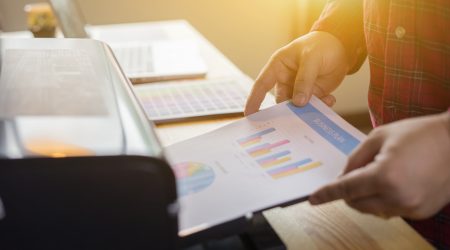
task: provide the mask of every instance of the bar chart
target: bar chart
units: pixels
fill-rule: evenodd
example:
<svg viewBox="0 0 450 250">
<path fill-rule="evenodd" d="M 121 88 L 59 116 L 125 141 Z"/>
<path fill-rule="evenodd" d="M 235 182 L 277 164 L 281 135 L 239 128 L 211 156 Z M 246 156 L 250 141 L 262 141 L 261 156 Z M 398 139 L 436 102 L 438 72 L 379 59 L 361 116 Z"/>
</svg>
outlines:
<svg viewBox="0 0 450 250">
<path fill-rule="evenodd" d="M 293 155 L 291 147 L 292 147 L 291 143 L 288 139 L 284 139 L 280 136 L 275 135 L 277 130 L 272 127 L 269 128 L 265 129 L 241 138 L 236 141 L 239 145 L 250 157 L 254 159 L 265 172 L 274 179 L 279 179 L 301 173 L 318 167 L 323 164 L 319 161 L 314 161 L 309 156 L 302 159 L 297 159 Z"/>
</svg>

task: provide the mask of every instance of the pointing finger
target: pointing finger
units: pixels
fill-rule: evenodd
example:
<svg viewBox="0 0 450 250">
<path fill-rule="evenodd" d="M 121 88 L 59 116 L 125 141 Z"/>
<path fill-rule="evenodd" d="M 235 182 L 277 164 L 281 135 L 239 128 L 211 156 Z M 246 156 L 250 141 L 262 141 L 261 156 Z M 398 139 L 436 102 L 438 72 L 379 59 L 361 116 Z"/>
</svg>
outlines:
<svg viewBox="0 0 450 250">
<path fill-rule="evenodd" d="M 272 89 L 276 82 L 276 76 L 274 71 L 272 67 L 273 63 L 268 63 L 264 68 L 256 80 L 254 84 L 250 94 L 247 100 L 244 113 L 246 116 L 254 113 L 258 111 L 260 106 L 266 95 L 266 93 Z"/>
</svg>

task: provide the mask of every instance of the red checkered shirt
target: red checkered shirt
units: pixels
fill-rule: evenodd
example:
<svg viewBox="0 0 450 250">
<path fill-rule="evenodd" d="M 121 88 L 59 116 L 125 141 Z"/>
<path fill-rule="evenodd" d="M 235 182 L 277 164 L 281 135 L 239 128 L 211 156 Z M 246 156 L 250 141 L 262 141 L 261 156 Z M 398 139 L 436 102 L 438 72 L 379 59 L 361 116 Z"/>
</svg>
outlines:
<svg viewBox="0 0 450 250">
<path fill-rule="evenodd" d="M 370 84 L 368 97 L 370 113 L 374 126 L 380 125 L 405 118 L 442 112 L 450 108 L 450 0 L 330 0 L 326 5 L 319 20 L 314 24 L 312 30 L 326 31 L 334 35 L 344 44 L 351 66 L 350 73 L 357 71 L 368 55 L 370 65 Z M 432 218 L 421 221 L 410 221 L 411 225 L 433 244 L 438 248 L 450 248 L 450 205 Z"/>
</svg>

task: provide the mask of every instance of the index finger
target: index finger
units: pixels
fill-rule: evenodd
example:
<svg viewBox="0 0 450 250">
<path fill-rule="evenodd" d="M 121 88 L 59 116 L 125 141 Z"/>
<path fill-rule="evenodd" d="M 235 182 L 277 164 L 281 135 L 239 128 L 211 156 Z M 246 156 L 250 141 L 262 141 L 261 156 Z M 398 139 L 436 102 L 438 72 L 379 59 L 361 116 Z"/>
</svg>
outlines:
<svg viewBox="0 0 450 250">
<path fill-rule="evenodd" d="M 356 199 L 358 199 L 376 194 L 378 192 L 377 187 L 375 184 L 376 168 L 372 165 L 368 165 L 367 167 L 358 169 L 348 173 L 337 180 L 336 181 L 321 188 L 310 196 L 310 200 L 311 204 L 315 205 L 333 201 L 335 200 L 342 199 L 349 201 Z"/>
<path fill-rule="evenodd" d="M 258 111 L 260 106 L 266 95 L 274 86 L 276 83 L 276 74 L 272 68 L 273 62 L 269 62 L 264 68 L 260 74 L 257 78 L 253 86 L 249 96 L 247 100 L 244 113 L 246 116 L 254 113 Z"/>
</svg>

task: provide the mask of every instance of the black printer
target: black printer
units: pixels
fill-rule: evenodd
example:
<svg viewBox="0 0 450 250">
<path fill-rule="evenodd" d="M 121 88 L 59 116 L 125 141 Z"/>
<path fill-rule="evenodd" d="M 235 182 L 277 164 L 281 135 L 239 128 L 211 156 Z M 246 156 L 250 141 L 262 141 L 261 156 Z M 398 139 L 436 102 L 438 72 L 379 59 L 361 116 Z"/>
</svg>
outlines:
<svg viewBox="0 0 450 250">
<path fill-rule="evenodd" d="M 177 207 L 175 179 L 172 171 L 164 159 L 161 146 L 153 130 L 153 125 L 148 122 L 133 93 L 131 84 L 121 71 L 111 51 L 103 42 L 85 39 L 1 39 L 0 119 L 0 249 L 174 249 L 177 243 Z"/>
</svg>

